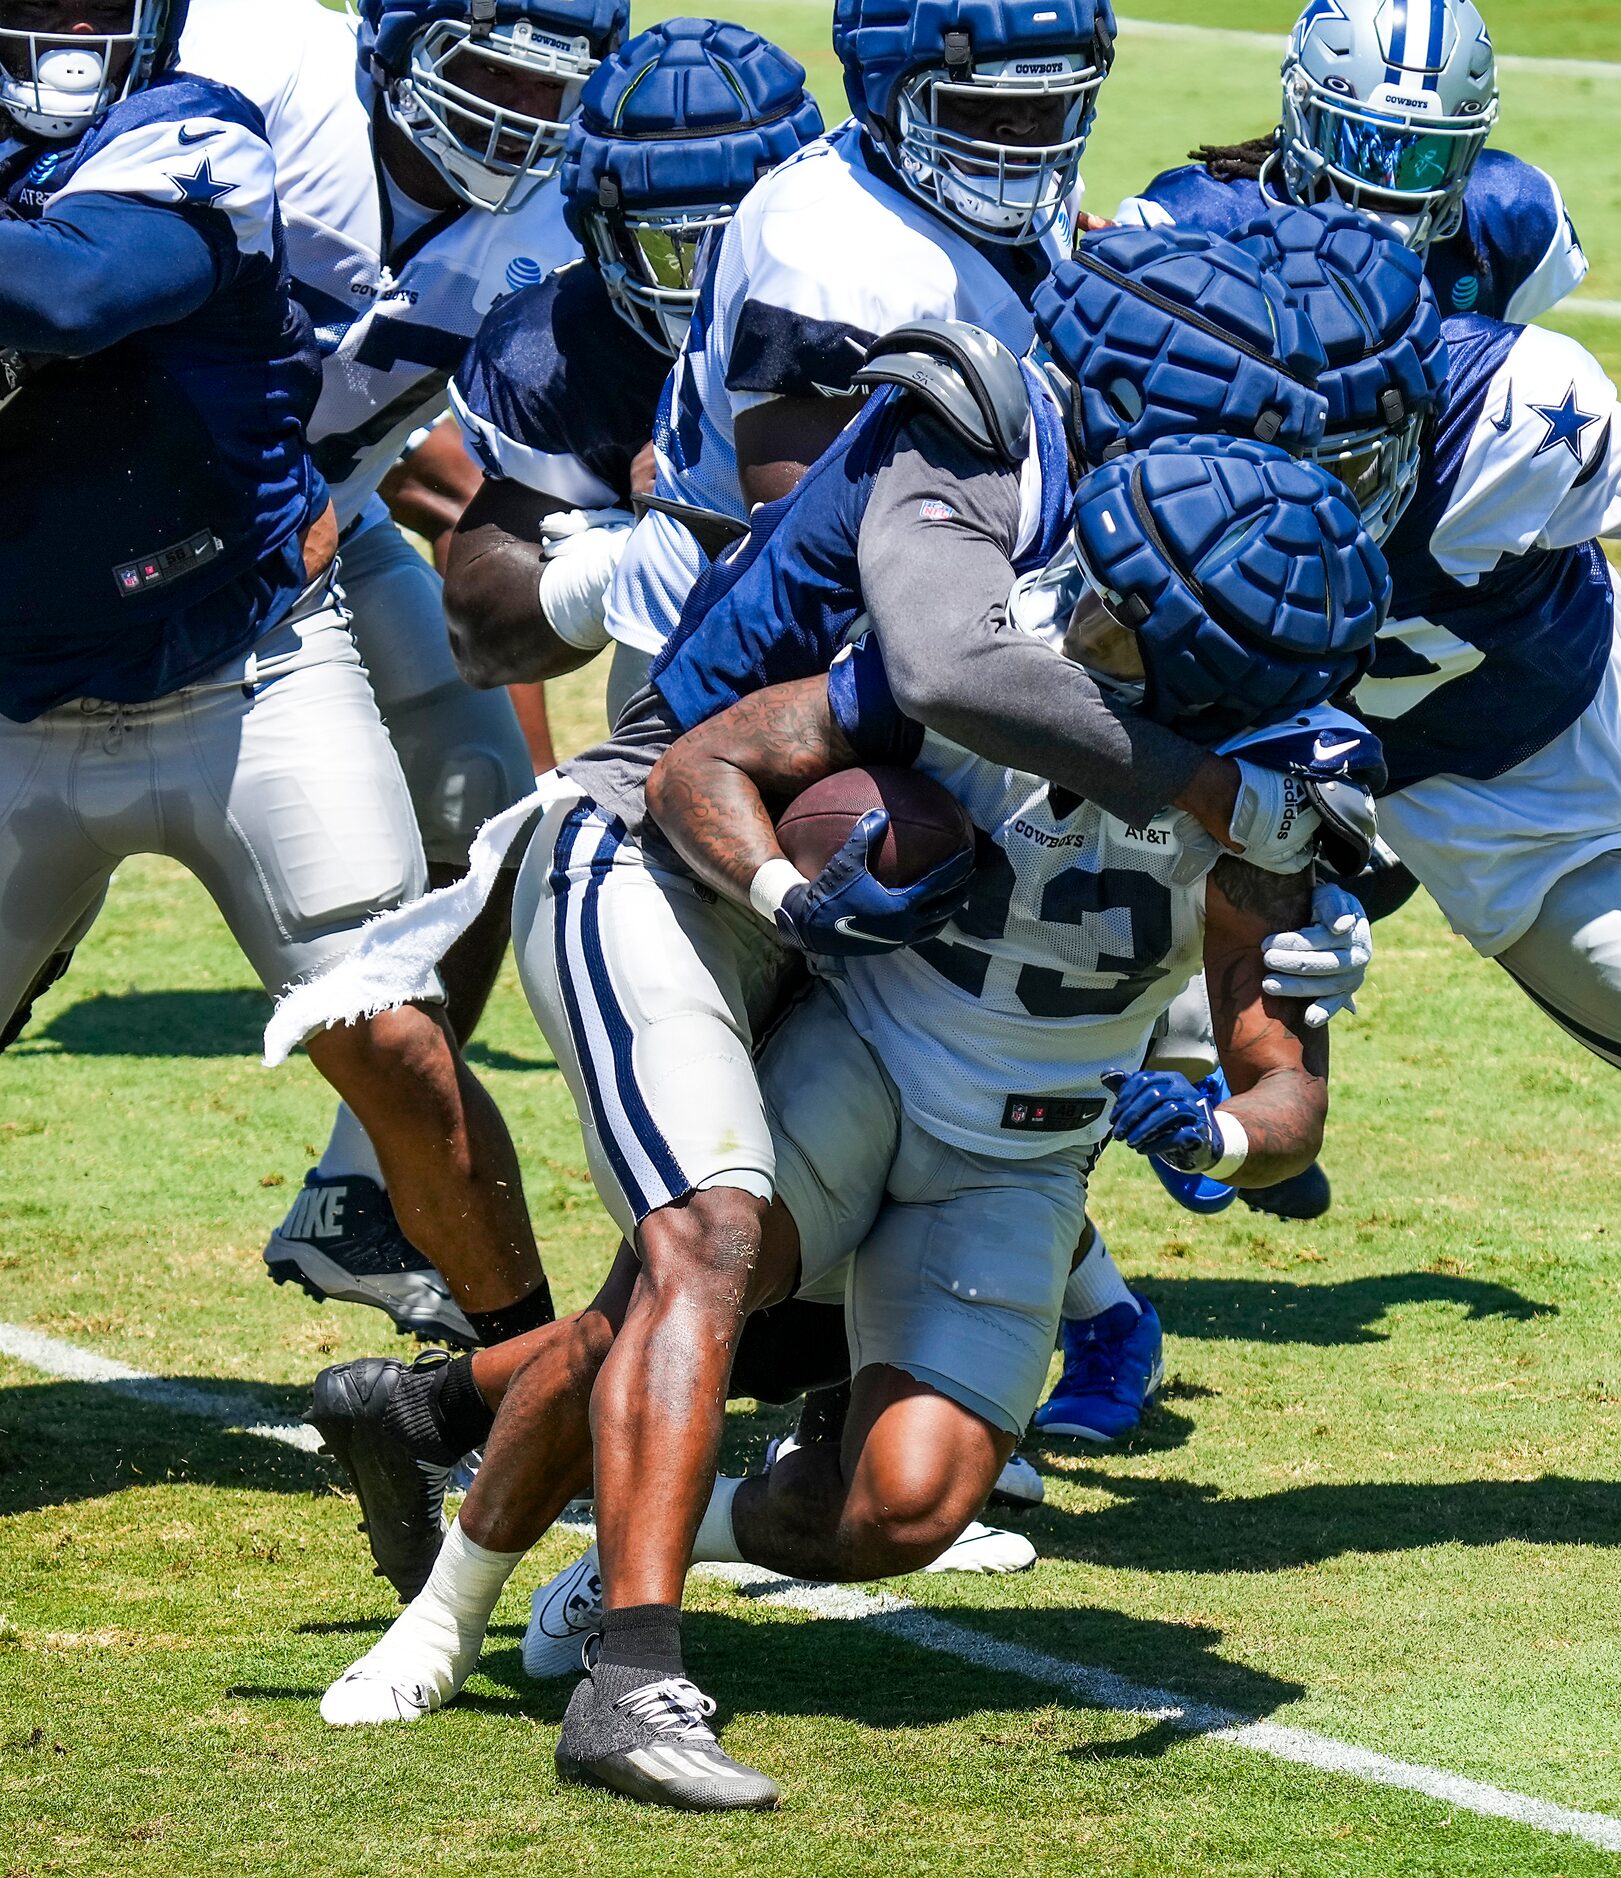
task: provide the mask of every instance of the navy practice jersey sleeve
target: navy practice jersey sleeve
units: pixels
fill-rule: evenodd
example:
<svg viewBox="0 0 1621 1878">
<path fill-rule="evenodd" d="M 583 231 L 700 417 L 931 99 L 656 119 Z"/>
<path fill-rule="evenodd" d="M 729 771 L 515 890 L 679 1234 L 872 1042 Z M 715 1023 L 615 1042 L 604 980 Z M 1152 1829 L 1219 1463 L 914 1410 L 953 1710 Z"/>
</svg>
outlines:
<svg viewBox="0 0 1621 1878">
<path fill-rule="evenodd" d="M 634 458 L 651 440 L 657 407 L 670 363 L 617 315 L 595 268 L 581 260 L 504 299 L 488 316 L 459 367 L 451 389 L 452 405 L 472 452 L 489 477 L 513 481 L 575 507 L 629 506 Z"/>
</svg>

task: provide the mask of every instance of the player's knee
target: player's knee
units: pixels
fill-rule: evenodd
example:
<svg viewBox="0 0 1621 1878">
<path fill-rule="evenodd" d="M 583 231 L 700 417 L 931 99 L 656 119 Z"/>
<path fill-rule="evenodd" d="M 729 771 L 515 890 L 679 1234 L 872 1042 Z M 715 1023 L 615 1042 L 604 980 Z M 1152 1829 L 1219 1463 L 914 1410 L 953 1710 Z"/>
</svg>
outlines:
<svg viewBox="0 0 1621 1878">
<path fill-rule="evenodd" d="M 951 1482 L 949 1468 L 921 1469 L 913 1466 L 891 1480 L 857 1479 L 847 1500 L 841 1522 L 841 1550 L 856 1575 L 892 1576 L 922 1569 L 941 1555 L 956 1539 L 978 1511 Z"/>
<path fill-rule="evenodd" d="M 392 707 L 388 725 L 400 757 L 428 861 L 464 864 L 473 839 L 481 825 L 533 788 L 533 769 L 512 706 L 503 692 L 476 692 L 460 684 Z"/>
<path fill-rule="evenodd" d="M 349 1024 L 335 1026 L 312 1037 L 307 1046 L 310 1056 L 330 1079 L 348 1083 L 373 1084 L 392 1083 L 397 1094 L 403 1094 L 404 1084 L 455 1083 L 455 1055 L 441 1007 L 412 1003 Z"/>
<path fill-rule="evenodd" d="M 687 1293 L 705 1301 L 743 1309 L 759 1256 L 765 1201 L 739 1188 L 721 1186 L 692 1192 L 680 1202 L 656 1210 L 643 1221 L 637 1237 L 644 1279 L 658 1290 Z"/>
</svg>

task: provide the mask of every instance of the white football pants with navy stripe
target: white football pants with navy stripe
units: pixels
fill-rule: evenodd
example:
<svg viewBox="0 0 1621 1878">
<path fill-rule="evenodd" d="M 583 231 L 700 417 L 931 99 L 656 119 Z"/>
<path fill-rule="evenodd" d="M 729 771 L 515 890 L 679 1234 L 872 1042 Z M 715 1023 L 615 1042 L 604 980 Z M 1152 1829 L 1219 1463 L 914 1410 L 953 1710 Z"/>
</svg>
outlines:
<svg viewBox="0 0 1621 1878">
<path fill-rule="evenodd" d="M 513 902 L 514 943 L 524 990 L 576 1103 L 592 1178 L 607 1209 L 628 1239 L 645 1215 L 698 1188 L 728 1184 L 770 1198 L 776 1162 L 751 1053 L 757 1025 L 771 1012 L 794 963 L 757 919 L 682 873 L 650 859 L 619 821 L 573 789 L 551 803 L 526 851 Z"/>
</svg>

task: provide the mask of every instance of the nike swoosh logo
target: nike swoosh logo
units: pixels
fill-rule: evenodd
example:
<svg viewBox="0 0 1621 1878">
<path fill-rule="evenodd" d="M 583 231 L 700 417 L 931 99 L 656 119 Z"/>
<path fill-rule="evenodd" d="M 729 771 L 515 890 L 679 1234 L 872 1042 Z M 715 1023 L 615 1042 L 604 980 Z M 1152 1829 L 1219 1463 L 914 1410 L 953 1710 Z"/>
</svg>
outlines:
<svg viewBox="0 0 1621 1878">
<path fill-rule="evenodd" d="M 1506 434 L 1511 427 L 1513 420 L 1514 392 L 1510 384 L 1502 418 L 1491 420 L 1493 428 L 1500 434 Z"/>
<path fill-rule="evenodd" d="M 1314 752 L 1314 760 L 1321 762 L 1329 762 L 1354 750 L 1358 747 L 1359 738 L 1337 743 L 1331 743 L 1319 737 Z"/>
<path fill-rule="evenodd" d="M 183 145 L 192 145 L 212 139 L 220 134 L 219 129 L 209 129 L 196 134 L 188 134 L 185 128 L 181 127 L 177 134 L 179 142 Z"/>
<path fill-rule="evenodd" d="M 859 927 L 854 916 L 844 916 L 834 922 L 835 931 L 842 935 L 860 938 L 875 944 L 899 948 L 903 942 L 884 938 L 866 931 Z"/>
</svg>

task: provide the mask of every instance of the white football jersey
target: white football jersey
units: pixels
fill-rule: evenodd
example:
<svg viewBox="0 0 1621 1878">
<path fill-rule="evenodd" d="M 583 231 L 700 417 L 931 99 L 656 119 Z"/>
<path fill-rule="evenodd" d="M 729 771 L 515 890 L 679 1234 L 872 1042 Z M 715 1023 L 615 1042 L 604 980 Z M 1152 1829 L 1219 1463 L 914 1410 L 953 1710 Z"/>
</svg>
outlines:
<svg viewBox="0 0 1621 1878">
<path fill-rule="evenodd" d="M 868 167 L 858 126 L 851 121 L 806 146 L 751 189 L 718 244 L 686 342 L 666 385 L 654 433 L 658 496 L 746 521 L 747 513 L 738 478 L 734 425 L 738 414 L 775 398 L 846 394 L 873 338 L 927 316 L 965 320 L 986 329 L 1021 357 L 1030 350 L 1036 334 L 1026 301 L 1048 264 L 1034 255 L 977 248 Z M 634 530 L 609 593 L 606 622 L 616 640 L 655 654 L 677 625 L 683 604 L 703 564 L 694 538 L 679 524 L 653 511 Z M 1065 257 L 1072 247 L 1073 220 L 1066 214 L 1044 238 L 1048 261 Z"/>
<path fill-rule="evenodd" d="M 180 46 L 181 67 L 234 86 L 259 106 L 270 134 L 295 294 L 314 319 L 324 362 L 322 393 L 310 429 L 312 452 L 332 488 L 341 527 L 357 516 L 411 435 L 447 409 L 449 380 L 489 307 L 510 292 L 538 281 L 581 252 L 563 222 L 560 189 L 555 177 L 514 213 L 497 215 L 463 205 L 431 215 L 395 195 L 394 214 L 386 219 L 372 146 L 373 86 L 357 69 L 355 17 L 332 13 L 314 0 L 193 0 Z M 385 220 L 393 222 L 392 252 L 385 258 Z"/>
<path fill-rule="evenodd" d="M 1018 1160 L 1104 1139 L 1111 1098 L 1100 1080 L 1105 1071 L 1140 1068 L 1158 1019 L 1202 967 L 1205 882 L 1222 851 L 1192 818 L 1172 809 L 1135 828 L 1074 797 L 1056 804 L 1047 781 L 987 762 L 929 731 L 913 765 L 949 788 L 980 831 L 980 861 L 968 907 L 938 938 L 893 954 L 848 960 L 834 987 L 847 1013 L 896 1084 L 906 1111 L 928 1134 L 973 1152 Z"/>
</svg>

